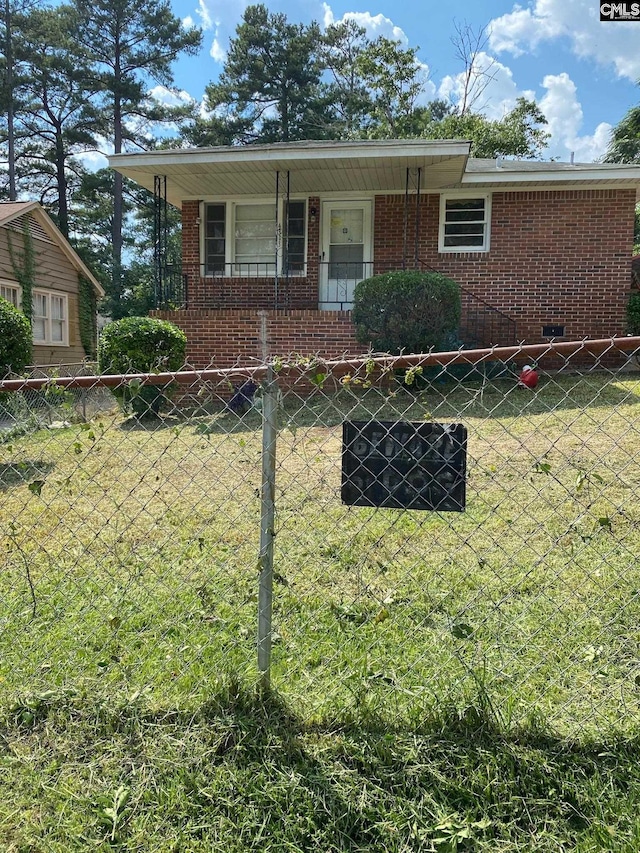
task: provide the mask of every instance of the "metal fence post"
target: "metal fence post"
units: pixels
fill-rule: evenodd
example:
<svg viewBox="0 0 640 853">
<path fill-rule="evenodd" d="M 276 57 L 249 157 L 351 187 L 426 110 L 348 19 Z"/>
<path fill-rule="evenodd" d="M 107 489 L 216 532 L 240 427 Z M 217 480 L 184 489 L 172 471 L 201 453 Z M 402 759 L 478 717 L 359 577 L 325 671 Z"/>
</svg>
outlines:
<svg viewBox="0 0 640 853">
<path fill-rule="evenodd" d="M 262 469 L 261 514 L 261 524 L 259 566 L 258 629 L 258 665 L 260 685 L 263 690 L 268 690 L 270 685 L 270 674 L 272 635 L 273 548 L 275 512 L 275 481 L 277 418 L 277 385 L 273 368 L 269 367 L 263 393 Z"/>
</svg>

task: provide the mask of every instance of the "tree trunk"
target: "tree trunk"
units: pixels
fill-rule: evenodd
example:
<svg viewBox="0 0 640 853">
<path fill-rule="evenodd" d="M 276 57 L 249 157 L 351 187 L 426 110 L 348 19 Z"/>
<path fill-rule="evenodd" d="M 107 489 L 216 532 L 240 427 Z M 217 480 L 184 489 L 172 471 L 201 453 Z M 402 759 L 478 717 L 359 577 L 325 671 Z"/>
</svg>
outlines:
<svg viewBox="0 0 640 853">
<path fill-rule="evenodd" d="M 13 98 L 13 59 L 11 23 L 11 11 L 10 0 L 5 1 L 5 18 L 6 36 L 5 47 L 6 69 L 7 105 L 8 150 L 9 201 L 16 201 L 15 160 L 14 123 Z"/>
<path fill-rule="evenodd" d="M 61 127 L 56 128 L 56 172 L 58 199 L 58 228 L 68 240 L 69 234 L 68 200 L 67 197 L 67 182 L 65 170 L 65 150 Z"/>
</svg>

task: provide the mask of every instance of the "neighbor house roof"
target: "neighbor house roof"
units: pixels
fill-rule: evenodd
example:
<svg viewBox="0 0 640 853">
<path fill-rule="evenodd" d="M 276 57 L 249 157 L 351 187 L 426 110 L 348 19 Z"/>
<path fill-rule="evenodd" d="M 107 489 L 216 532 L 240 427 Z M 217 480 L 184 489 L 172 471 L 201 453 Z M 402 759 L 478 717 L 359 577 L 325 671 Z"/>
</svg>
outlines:
<svg viewBox="0 0 640 853">
<path fill-rule="evenodd" d="M 81 259 L 70 244 L 38 202 L 33 201 L 29 202 L 0 202 L 0 227 L 5 227 L 29 214 L 37 224 L 43 238 L 48 239 L 59 246 L 79 273 L 91 282 L 98 296 L 103 297 L 105 293 L 102 287 L 95 277 Z"/>
<path fill-rule="evenodd" d="M 420 188 L 427 191 L 472 187 L 549 188 L 591 186 L 634 189 L 640 200 L 640 166 L 605 164 L 577 164 L 497 159 L 470 159 L 470 141 L 413 139 L 373 141 L 311 141 L 275 144 L 162 150 L 136 154 L 115 154 L 108 159 L 112 167 L 151 192 L 156 187 L 163 196 L 166 178 L 166 199 L 179 208 L 183 200 L 238 195 L 274 195 L 276 190 L 276 175 L 280 173 L 280 193 L 286 192 L 282 173 L 290 172 L 289 192 L 295 194 L 366 192 L 397 193 L 407 190 L 407 170 L 421 169 Z M 416 189 L 414 172 L 411 178 L 411 192 Z M 154 180 L 161 179 L 161 188 Z"/>
</svg>

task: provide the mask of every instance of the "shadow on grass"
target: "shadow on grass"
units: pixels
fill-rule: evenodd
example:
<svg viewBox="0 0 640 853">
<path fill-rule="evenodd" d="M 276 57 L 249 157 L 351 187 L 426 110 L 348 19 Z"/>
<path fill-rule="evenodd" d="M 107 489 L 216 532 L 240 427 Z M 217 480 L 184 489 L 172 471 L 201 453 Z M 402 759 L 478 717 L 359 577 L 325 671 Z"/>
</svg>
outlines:
<svg viewBox="0 0 640 853">
<path fill-rule="evenodd" d="M 29 744 L 45 776 L 54 757 L 66 764 L 65 778 L 89 761 L 89 778 L 114 789 L 124 785 L 132 797 L 118 832 L 119 849 L 154 850 L 412 851 L 425 850 L 633 850 L 640 833 L 640 736 L 581 742 L 561 739 L 539 723 L 508 734 L 481 708 L 431 710 L 409 723 L 369 713 L 337 714 L 331 719 L 304 721 L 276 694 L 263 695 L 232 682 L 195 711 L 148 710 L 134 701 L 124 706 L 45 694 L 14 705 L 0 731 L 0 740 L 9 754 L 16 743 L 23 754 Z M 93 783 L 74 798 L 73 808 L 91 810 Z M 56 810 L 63 815 L 66 790 L 61 787 Z M 181 848 L 164 846 L 179 839 Z"/>
<path fill-rule="evenodd" d="M 185 422 L 184 418 L 174 414 L 160 415 L 149 414 L 143 416 L 129 415 L 116 427 L 123 432 L 133 432 L 137 431 L 146 432 L 155 432 L 184 426 Z"/>
<path fill-rule="evenodd" d="M 614 409 L 640 403 L 640 373 L 613 375 L 602 372 L 584 375 L 543 375 L 535 392 L 518 388 L 516 376 L 482 381 L 469 378 L 458 380 L 452 377 L 443 377 L 421 383 L 421 387 L 407 387 L 399 383 L 387 388 L 362 388 L 316 389 L 306 398 L 285 390 L 278 406 L 278 420 L 280 428 L 334 428 L 348 420 L 425 420 L 455 421 L 472 417 L 487 421 L 504 418 L 548 416 L 568 410 L 587 411 L 597 409 Z M 240 416 L 230 412 L 221 403 L 217 410 L 191 410 L 186 417 L 187 422 L 191 419 L 199 433 L 219 435 L 258 431 L 261 427 L 262 412 L 255 408 Z"/>
<path fill-rule="evenodd" d="M 12 463 L 0 463 L 0 491 L 6 491 L 13 487 L 28 484 L 40 483 L 43 477 L 44 477 L 53 470 L 55 466 L 51 463 L 43 460 L 23 460 L 23 461 Z"/>
</svg>

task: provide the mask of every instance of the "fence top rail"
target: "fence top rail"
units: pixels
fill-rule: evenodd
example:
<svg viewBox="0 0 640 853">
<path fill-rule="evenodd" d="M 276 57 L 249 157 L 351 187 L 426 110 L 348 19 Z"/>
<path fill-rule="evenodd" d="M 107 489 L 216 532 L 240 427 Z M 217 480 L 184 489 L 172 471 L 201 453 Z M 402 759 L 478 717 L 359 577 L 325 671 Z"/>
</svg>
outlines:
<svg viewBox="0 0 640 853">
<path fill-rule="evenodd" d="M 242 379 L 263 379 L 271 366 L 279 373 L 317 371 L 321 368 L 337 377 L 369 366 L 384 371 L 414 367 L 445 366 L 458 363 L 479 364 L 489 361 L 535 360 L 539 363 L 544 358 L 558 356 L 569 358 L 581 352 L 597 356 L 611 351 L 631 353 L 640 350 L 640 335 L 615 338 L 592 339 L 499 347 L 470 350 L 463 350 L 394 356 L 384 354 L 370 353 L 355 357 L 325 359 L 294 354 L 284 359 L 275 359 L 251 367 L 237 366 L 225 369 L 184 370 L 175 372 L 111 374 L 11 379 L 0 380 L 0 391 L 38 390 L 51 385 L 68 388 L 91 388 L 98 387 L 115 388 L 134 383 L 146 385 L 164 385 L 174 382 L 184 385 L 206 382 L 221 382 Z"/>
</svg>

